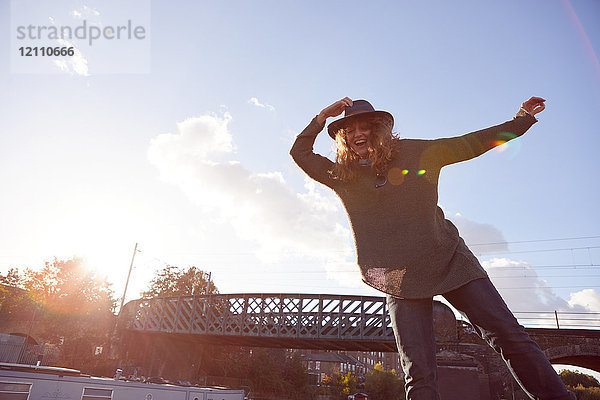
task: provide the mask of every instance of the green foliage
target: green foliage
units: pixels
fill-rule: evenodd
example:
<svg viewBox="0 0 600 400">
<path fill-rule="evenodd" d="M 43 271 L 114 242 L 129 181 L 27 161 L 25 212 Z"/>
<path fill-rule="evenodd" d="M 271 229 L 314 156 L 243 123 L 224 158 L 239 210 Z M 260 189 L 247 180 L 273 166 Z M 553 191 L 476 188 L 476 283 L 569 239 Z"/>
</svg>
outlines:
<svg viewBox="0 0 600 400">
<path fill-rule="evenodd" d="M 278 398 L 303 399 L 310 398 L 313 391 L 309 384 L 309 378 L 308 373 L 302 364 L 300 358 L 296 355 L 288 357 L 283 350 L 269 349 L 253 349 L 250 359 L 248 377 L 253 393 L 270 398 Z"/>
<path fill-rule="evenodd" d="M 287 358 L 284 364 L 284 367 L 282 371 L 282 378 L 287 388 L 285 392 L 293 392 L 297 391 L 303 393 L 310 391 L 309 376 L 306 369 L 304 367 L 298 354 L 294 353 L 291 358 Z"/>
<path fill-rule="evenodd" d="M 597 379 L 592 376 L 578 372 L 567 370 L 561 370 L 559 375 L 565 385 L 573 387 L 581 386 L 585 388 L 592 387 L 596 387 L 600 388 L 600 384 Z"/>
<path fill-rule="evenodd" d="M 365 383 L 365 391 L 369 396 L 369 400 L 403 399 L 405 394 L 404 389 L 404 381 L 398 377 L 397 377 L 395 373 L 391 371 L 384 371 L 382 366 L 372 371 L 366 376 Z"/>
<path fill-rule="evenodd" d="M 357 388 L 358 382 L 356 375 L 355 375 L 350 372 L 346 372 L 348 373 L 338 376 L 338 386 L 340 389 L 341 393 L 347 396 L 356 392 Z"/>
<path fill-rule="evenodd" d="M 161 270 L 156 272 L 155 276 L 151 282 L 148 290 L 142 293 L 143 298 L 165 297 L 172 296 L 195 295 L 205 294 L 208 282 L 206 273 L 194 266 L 190 267 L 186 270 L 178 267 L 168 265 Z M 212 294 L 219 293 L 212 280 L 208 288 L 208 293 Z"/>
<path fill-rule="evenodd" d="M 23 280 L 19 273 L 18 269 L 10 268 L 6 275 L 0 274 L 0 327 L 3 331 L 8 330 L 17 321 L 30 321 L 34 310 L 33 302 L 30 298 L 29 293 L 23 289 Z"/>
</svg>

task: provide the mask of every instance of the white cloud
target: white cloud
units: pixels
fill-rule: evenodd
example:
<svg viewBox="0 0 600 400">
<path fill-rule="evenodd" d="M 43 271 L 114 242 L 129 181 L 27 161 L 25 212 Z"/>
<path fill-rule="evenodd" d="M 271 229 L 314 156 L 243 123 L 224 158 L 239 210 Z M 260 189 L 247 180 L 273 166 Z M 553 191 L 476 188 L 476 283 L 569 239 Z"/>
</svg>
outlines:
<svg viewBox="0 0 600 400">
<path fill-rule="evenodd" d="M 304 193 L 295 193 L 279 171 L 254 172 L 235 160 L 217 161 L 219 157 L 224 158 L 231 157 L 234 148 L 232 135 L 227 128 L 232 116 L 226 113 L 222 116 L 207 114 L 177 123 L 178 132 L 158 135 L 151 143 L 148 152 L 149 159 L 160 171 L 161 178 L 180 187 L 194 203 L 214 217 L 226 221 L 233 226 L 238 236 L 257 245 L 257 254 L 263 261 L 275 261 L 288 256 L 310 258 L 319 258 L 332 265 L 338 262 L 345 262 L 351 250 L 351 233 L 340 223 L 345 217 L 340 208 L 338 200 L 331 194 L 323 195 L 313 181 L 307 180 Z"/>
<path fill-rule="evenodd" d="M 271 111 L 275 110 L 275 107 L 271 105 L 267 104 L 263 104 L 259 102 L 259 100 L 255 97 L 253 97 L 248 100 L 248 103 L 256 106 L 261 108 L 265 108 Z"/>
<path fill-rule="evenodd" d="M 481 263 L 489 274 L 492 281 L 501 293 L 506 302 L 513 311 L 539 311 L 568 310 L 573 311 L 566 300 L 557 295 L 547 284 L 544 280 L 539 278 L 536 271 L 527 262 L 521 261 L 517 261 L 506 258 L 494 258 L 490 260 Z M 579 306 L 577 309 L 583 311 Z"/>
<path fill-rule="evenodd" d="M 600 311 L 600 296 L 594 289 L 587 289 L 577 292 L 571 293 L 568 301 L 555 292 L 528 262 L 513 260 L 509 258 L 495 258 L 481 262 L 510 309 L 514 311 L 523 324 L 531 326 L 541 324 L 545 326 L 556 327 L 554 310 L 559 311 L 559 318 L 574 318 L 575 315 L 582 316 L 578 314 L 566 314 L 570 312 L 581 312 Z M 503 253 L 509 251 L 507 243 L 501 231 L 493 225 L 475 222 L 458 213 L 450 218 L 459 229 L 460 233 L 475 254 L 479 255 Z M 567 323 L 571 325 L 576 323 L 582 326 L 591 325 L 595 322 L 578 321 Z M 476 245 L 484 243 L 492 243 L 488 245 Z"/>
<path fill-rule="evenodd" d="M 458 227 L 461 236 L 476 255 L 491 254 L 503 252 L 508 252 L 508 247 L 505 238 L 500 230 L 490 224 L 484 224 L 472 221 L 466 218 L 459 213 L 454 214 L 456 215 L 448 218 Z"/>
<path fill-rule="evenodd" d="M 593 316 L 585 316 L 577 314 L 567 314 L 595 311 L 600 311 L 600 296 L 594 289 L 586 289 L 575 293 L 571 293 L 569 302 L 557 294 L 548 286 L 546 281 L 540 278 L 534 268 L 530 266 L 527 262 L 511 260 L 507 258 L 495 258 L 491 260 L 482 262 L 492 281 L 499 291 L 507 304 L 521 322 L 527 326 L 539 326 L 556 327 L 554 310 L 559 311 L 559 319 L 572 318 L 576 315 L 580 318 L 592 318 Z M 586 326 L 597 326 L 597 321 L 565 321 L 561 327 Z"/>
<path fill-rule="evenodd" d="M 572 293 L 570 295 L 569 305 L 572 307 L 580 306 L 584 307 L 587 311 L 594 312 L 600 312 L 600 294 L 593 289 L 585 289 L 578 292 Z"/>
</svg>

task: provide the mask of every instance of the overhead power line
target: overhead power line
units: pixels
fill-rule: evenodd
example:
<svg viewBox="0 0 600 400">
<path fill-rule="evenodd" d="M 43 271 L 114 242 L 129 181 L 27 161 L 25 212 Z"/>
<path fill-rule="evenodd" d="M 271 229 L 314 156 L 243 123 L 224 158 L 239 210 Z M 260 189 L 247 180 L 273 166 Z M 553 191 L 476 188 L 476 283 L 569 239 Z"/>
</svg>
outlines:
<svg viewBox="0 0 600 400">
<path fill-rule="evenodd" d="M 600 238 L 600 234 L 599 236 L 585 236 L 566 238 L 544 239 L 531 240 L 513 241 L 506 241 L 496 242 L 484 243 L 468 244 L 468 246 L 482 246 L 487 245 L 510 244 L 531 243 L 542 242 L 561 241 L 576 240 L 591 239 L 595 239 Z"/>
</svg>

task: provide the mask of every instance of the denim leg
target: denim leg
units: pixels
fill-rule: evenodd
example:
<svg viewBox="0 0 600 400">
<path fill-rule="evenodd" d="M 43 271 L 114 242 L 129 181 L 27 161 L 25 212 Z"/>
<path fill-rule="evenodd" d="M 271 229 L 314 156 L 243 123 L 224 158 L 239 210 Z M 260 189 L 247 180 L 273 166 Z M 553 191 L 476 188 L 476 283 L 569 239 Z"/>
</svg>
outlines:
<svg viewBox="0 0 600 400">
<path fill-rule="evenodd" d="M 489 279 L 485 278 L 475 280 L 461 287 L 442 295 L 469 320 L 478 333 L 496 352 L 500 353 L 514 377 L 524 390 L 532 399 L 541 400 L 575 400 L 575 395 L 567 390 L 548 360 L 536 342 L 532 340 L 510 311 L 498 292 Z"/>
<path fill-rule="evenodd" d="M 432 306 L 433 302 L 431 298 L 414 300 L 410 299 L 400 299 L 387 295 L 387 304 L 405 377 L 406 400 L 440 400 L 437 382 L 437 367 L 435 353 L 435 343 L 433 325 Z"/>
</svg>

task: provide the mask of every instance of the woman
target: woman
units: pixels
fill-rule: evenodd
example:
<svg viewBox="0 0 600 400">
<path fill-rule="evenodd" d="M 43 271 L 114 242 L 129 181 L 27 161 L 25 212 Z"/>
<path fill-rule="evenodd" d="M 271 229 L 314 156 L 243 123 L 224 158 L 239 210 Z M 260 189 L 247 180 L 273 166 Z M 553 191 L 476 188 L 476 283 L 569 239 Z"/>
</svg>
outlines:
<svg viewBox="0 0 600 400">
<path fill-rule="evenodd" d="M 393 117 L 388 112 L 375 110 L 366 100 L 353 101 L 347 97 L 323 109 L 297 137 L 290 153 L 297 164 L 312 178 L 334 190 L 344 205 L 353 231 L 359 268 L 366 283 L 387 294 L 387 302 L 405 376 L 407 399 L 439 399 L 436 371 L 435 346 L 432 317 L 432 296 L 441 294 L 470 321 L 480 336 L 502 355 L 514 376 L 532 399 L 575 399 L 574 395 L 568 392 L 541 350 L 518 323 L 490 281 L 485 271 L 459 235 L 457 228 L 446 218 L 438 205 L 437 185 L 441 167 L 476 157 L 496 146 L 523 134 L 538 120 L 533 116 L 545 109 L 544 98 L 533 97 L 523 103 L 517 114 L 512 120 L 496 126 L 457 137 L 432 140 L 400 139 L 392 133 Z M 337 143 L 336 162 L 314 153 L 313 146 L 316 137 L 324 127 L 327 118 L 339 116 L 343 111 L 345 116 L 328 125 L 328 133 Z"/>
</svg>

